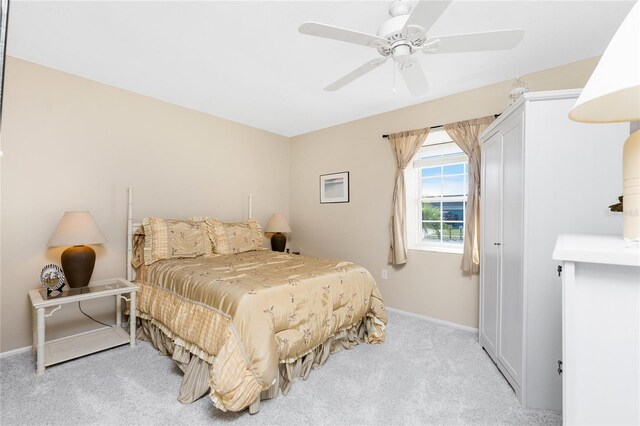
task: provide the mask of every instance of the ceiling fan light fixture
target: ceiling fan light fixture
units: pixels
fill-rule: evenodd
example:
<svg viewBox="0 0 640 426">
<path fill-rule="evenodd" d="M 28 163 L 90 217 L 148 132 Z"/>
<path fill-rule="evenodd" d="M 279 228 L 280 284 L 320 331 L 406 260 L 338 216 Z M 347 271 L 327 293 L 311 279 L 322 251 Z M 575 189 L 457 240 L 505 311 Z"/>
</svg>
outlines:
<svg viewBox="0 0 640 426">
<path fill-rule="evenodd" d="M 412 52 L 411 47 L 407 44 L 401 44 L 393 47 L 393 58 L 395 62 L 403 64 L 410 62 L 410 57 Z"/>
</svg>

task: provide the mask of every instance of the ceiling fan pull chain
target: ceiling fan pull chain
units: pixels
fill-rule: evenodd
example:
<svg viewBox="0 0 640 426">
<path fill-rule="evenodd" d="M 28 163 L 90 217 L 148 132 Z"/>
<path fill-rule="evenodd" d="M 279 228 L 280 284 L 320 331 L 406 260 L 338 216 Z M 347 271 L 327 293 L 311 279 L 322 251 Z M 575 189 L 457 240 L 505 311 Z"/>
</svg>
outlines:
<svg viewBox="0 0 640 426">
<path fill-rule="evenodd" d="M 392 67 L 393 71 L 393 92 L 395 95 L 396 91 L 396 67 L 394 63 Z"/>
</svg>

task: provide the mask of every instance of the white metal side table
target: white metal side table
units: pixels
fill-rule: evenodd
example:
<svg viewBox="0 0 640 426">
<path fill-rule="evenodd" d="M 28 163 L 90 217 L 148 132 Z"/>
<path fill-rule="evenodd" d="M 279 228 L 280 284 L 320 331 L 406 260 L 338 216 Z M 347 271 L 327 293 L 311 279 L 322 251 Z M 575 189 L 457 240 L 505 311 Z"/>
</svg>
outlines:
<svg viewBox="0 0 640 426">
<path fill-rule="evenodd" d="M 137 286 L 122 278 L 115 278 L 107 280 L 92 282 L 87 287 L 77 288 L 72 288 L 56 294 L 47 295 L 47 289 L 36 289 L 29 292 L 32 305 L 32 317 L 33 343 L 32 350 L 36 352 L 36 370 L 38 374 L 44 373 L 45 367 L 58 363 L 128 343 L 135 348 L 136 298 Z M 81 301 L 100 298 L 115 295 L 116 315 L 116 325 L 51 341 L 45 343 L 45 318 L 51 316 L 64 305 Z M 130 301 L 129 332 L 122 328 L 121 309 L 121 299 Z M 46 314 L 46 308 L 53 308 Z M 129 294 L 129 298 L 125 298 L 124 294 Z"/>
</svg>

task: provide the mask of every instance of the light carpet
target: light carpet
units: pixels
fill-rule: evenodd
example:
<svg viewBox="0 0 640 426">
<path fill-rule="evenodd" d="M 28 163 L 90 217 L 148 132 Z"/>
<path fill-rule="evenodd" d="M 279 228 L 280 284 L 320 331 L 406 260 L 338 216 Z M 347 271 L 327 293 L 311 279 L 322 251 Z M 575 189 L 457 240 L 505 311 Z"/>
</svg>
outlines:
<svg viewBox="0 0 640 426">
<path fill-rule="evenodd" d="M 509 385 L 479 345 L 475 334 L 438 324 L 397 312 L 390 312 L 386 342 L 382 345 L 363 345 L 333 355 L 324 367 L 312 372 L 308 380 L 295 383 L 288 395 L 264 401 L 258 414 L 222 412 L 214 408 L 207 396 L 187 406 L 176 401 L 182 375 L 170 358 L 160 355 L 149 343 L 138 341 L 136 349 L 124 346 L 49 367 L 43 375 L 35 375 L 35 355 L 24 353 L 0 360 L 0 424 L 7 425 L 81 424 L 85 425 L 138 424 L 210 424 L 214 423 L 255 424 L 372 424 L 396 425 L 402 424 L 561 424 L 561 415 L 554 412 L 522 408 Z"/>
</svg>

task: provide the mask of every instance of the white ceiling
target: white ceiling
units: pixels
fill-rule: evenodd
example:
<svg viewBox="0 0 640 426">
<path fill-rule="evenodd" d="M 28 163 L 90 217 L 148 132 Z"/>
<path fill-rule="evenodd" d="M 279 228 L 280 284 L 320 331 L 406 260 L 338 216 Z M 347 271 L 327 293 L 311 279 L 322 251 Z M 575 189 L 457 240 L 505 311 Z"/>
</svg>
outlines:
<svg viewBox="0 0 640 426">
<path fill-rule="evenodd" d="M 389 18 L 387 1 L 151 1 L 33 1 L 11 0 L 7 47 L 9 55 L 141 94 L 287 136 L 296 135 L 494 83 L 532 72 L 600 55 L 634 2 L 627 1 L 454 1 L 431 29 L 429 36 L 523 27 L 526 33 L 521 45 L 509 51 L 419 56 L 432 91 L 416 99 L 409 95 L 400 76 L 396 74 L 397 92 L 393 92 L 393 67 L 391 61 L 336 92 L 324 92 L 323 87 L 378 55 L 374 49 L 300 34 L 297 30 L 301 23 L 311 20 L 375 34 L 380 24 Z"/>
</svg>

